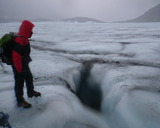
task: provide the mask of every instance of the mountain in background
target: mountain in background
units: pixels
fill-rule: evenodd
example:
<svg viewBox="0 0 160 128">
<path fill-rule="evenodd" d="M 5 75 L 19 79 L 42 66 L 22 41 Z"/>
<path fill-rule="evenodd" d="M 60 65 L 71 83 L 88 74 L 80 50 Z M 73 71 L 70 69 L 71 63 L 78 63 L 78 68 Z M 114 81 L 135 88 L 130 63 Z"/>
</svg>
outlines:
<svg viewBox="0 0 160 128">
<path fill-rule="evenodd" d="M 141 16 L 137 18 L 130 20 L 129 20 L 125 22 L 160 22 L 160 4 L 158 4 L 158 5 L 150 9 Z"/>
<path fill-rule="evenodd" d="M 4 23 L 13 22 L 20 22 L 24 20 L 25 19 L 27 18 L 20 16 L 15 16 L 17 17 L 13 16 L 5 15 L 7 16 L 1 17 L 0 18 L 0 23 Z M 28 17 L 27 20 L 36 21 L 54 21 L 52 19 L 40 18 L 36 18 Z"/>
<path fill-rule="evenodd" d="M 32 15 L 25 15 L 12 13 L 8 11 L 5 11 L 0 8 L 0 22 L 15 22 L 24 20 L 27 16 L 28 18 L 26 19 L 34 21 L 53 21 L 57 20 L 52 17 L 50 17 L 48 18 L 42 15 L 38 16 L 39 15 L 35 16 L 34 12 Z M 160 4 L 158 4 L 158 5 L 150 9 L 142 15 L 134 19 L 129 20 L 125 21 L 119 21 L 122 22 L 160 22 Z M 93 18 L 83 17 L 77 17 L 73 18 L 70 18 L 62 20 L 60 21 L 75 22 L 82 23 L 89 22 L 100 23 L 104 23 L 104 22 Z"/>
<path fill-rule="evenodd" d="M 75 18 L 70 18 L 62 20 L 60 21 L 64 21 L 67 22 L 65 21 L 69 22 L 73 22 L 84 23 L 88 22 L 99 23 L 104 23 L 104 22 L 93 18 L 83 17 L 73 17 Z"/>
<path fill-rule="evenodd" d="M 93 18 L 83 17 L 73 17 L 75 18 L 71 18 L 59 20 L 58 21 L 69 22 L 86 23 L 86 22 L 97 23 L 106 23 L 104 22 Z M 21 21 L 25 18 L 21 17 L 15 17 L 17 18 L 13 17 L 6 17 L 8 16 L 1 18 L 0 16 L 0 22 L 5 22 L 3 23 L 8 22 L 14 22 Z M 40 18 L 31 18 L 28 20 L 37 21 L 57 21 L 57 20 L 50 19 Z"/>
</svg>

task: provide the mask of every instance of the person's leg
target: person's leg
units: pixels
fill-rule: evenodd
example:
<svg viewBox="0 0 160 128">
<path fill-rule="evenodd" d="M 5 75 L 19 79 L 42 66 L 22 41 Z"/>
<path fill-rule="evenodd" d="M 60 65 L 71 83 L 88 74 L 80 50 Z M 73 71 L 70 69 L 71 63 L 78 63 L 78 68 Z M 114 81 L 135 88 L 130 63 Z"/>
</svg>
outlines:
<svg viewBox="0 0 160 128">
<path fill-rule="evenodd" d="M 33 76 L 30 70 L 29 65 L 26 65 L 25 68 L 25 78 L 27 90 L 27 94 L 29 95 L 30 93 L 31 95 L 34 90 L 33 81 Z"/>
<path fill-rule="evenodd" d="M 35 96 L 36 97 L 41 96 L 41 93 L 39 92 L 34 91 L 33 78 L 33 76 L 29 67 L 29 65 L 26 65 L 25 68 L 26 72 L 25 70 L 25 78 L 26 82 L 27 92 L 28 97 L 32 97 Z"/>
<path fill-rule="evenodd" d="M 15 84 L 14 91 L 15 89 L 15 94 L 17 101 L 18 102 L 24 101 L 23 100 L 23 94 L 24 80 L 24 75 L 22 73 L 18 73 L 13 65 L 12 67 L 14 74 Z"/>
<path fill-rule="evenodd" d="M 30 108 L 31 106 L 32 105 L 25 101 L 24 97 L 23 99 L 23 94 L 24 80 L 24 73 L 20 72 L 22 73 L 17 72 L 14 66 L 12 66 L 14 74 L 15 82 L 15 86 L 14 91 L 15 89 L 15 94 L 17 102 L 17 106 L 26 108 Z"/>
</svg>

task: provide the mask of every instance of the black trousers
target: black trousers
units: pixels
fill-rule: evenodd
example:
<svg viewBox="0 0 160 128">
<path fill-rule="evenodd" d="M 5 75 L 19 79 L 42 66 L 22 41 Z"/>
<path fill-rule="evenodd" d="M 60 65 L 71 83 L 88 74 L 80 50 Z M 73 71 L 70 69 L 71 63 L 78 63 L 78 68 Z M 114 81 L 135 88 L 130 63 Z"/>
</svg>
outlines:
<svg viewBox="0 0 160 128">
<path fill-rule="evenodd" d="M 23 68 L 24 71 L 22 72 L 17 72 L 16 68 L 12 65 L 13 70 L 14 74 L 15 84 L 15 89 L 14 87 L 15 91 L 15 95 L 17 99 L 17 102 L 20 102 L 24 100 L 23 96 L 24 92 L 23 91 L 24 83 L 26 83 L 27 92 L 28 96 L 30 93 L 31 95 L 34 89 L 33 82 L 33 77 L 28 64 L 25 64 L 25 66 Z"/>
</svg>

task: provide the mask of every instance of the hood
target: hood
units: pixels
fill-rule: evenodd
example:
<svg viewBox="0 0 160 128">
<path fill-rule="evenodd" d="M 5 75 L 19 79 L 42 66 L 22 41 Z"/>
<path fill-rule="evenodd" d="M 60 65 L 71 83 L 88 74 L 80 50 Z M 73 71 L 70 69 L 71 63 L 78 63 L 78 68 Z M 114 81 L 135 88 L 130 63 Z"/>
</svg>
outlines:
<svg viewBox="0 0 160 128">
<path fill-rule="evenodd" d="M 31 21 L 24 20 L 21 25 L 19 29 L 19 33 L 18 34 L 26 38 L 29 38 L 31 34 L 32 30 L 34 26 L 35 25 L 30 22 Z"/>
</svg>

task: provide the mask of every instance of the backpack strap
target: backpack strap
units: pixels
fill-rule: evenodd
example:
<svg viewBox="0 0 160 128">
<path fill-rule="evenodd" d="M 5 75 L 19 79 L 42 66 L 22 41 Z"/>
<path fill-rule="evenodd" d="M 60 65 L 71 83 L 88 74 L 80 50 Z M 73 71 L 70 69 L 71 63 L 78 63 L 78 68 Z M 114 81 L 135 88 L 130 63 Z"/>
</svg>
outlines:
<svg viewBox="0 0 160 128">
<path fill-rule="evenodd" d="M 14 46 L 14 48 L 13 49 L 18 53 L 21 55 L 23 55 L 23 51 L 24 53 L 23 48 L 25 46 L 23 46 L 15 41 L 16 36 L 17 37 L 20 37 L 23 41 L 24 43 L 24 37 L 23 37 L 19 35 L 15 35 L 14 42 L 13 40 Z"/>
</svg>

